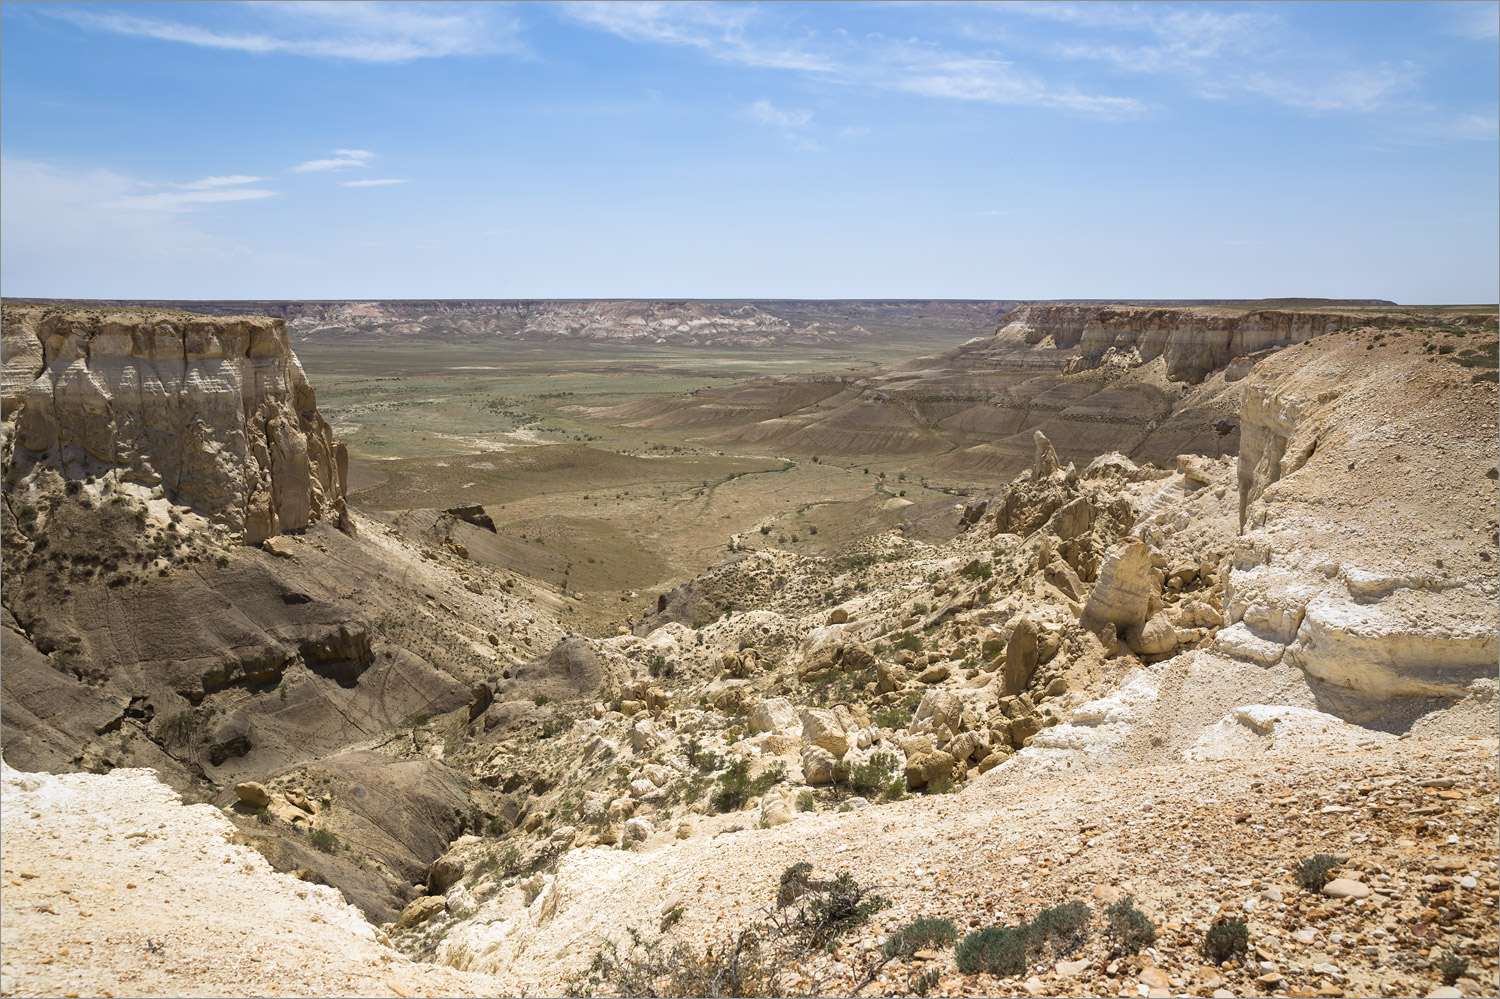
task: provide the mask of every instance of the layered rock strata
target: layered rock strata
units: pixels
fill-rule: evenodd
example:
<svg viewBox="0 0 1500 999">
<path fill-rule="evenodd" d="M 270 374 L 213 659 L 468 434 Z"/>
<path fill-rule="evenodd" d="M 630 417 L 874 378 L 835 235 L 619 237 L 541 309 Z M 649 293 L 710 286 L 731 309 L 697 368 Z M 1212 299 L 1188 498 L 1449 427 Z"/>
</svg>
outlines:
<svg viewBox="0 0 1500 999">
<path fill-rule="evenodd" d="M 1022 307 L 1004 318 L 996 339 L 1035 346 L 1049 339 L 1054 347 L 1079 351 L 1071 366 L 1072 371 L 1088 370 L 1116 358 L 1133 364 L 1164 357 L 1168 380 L 1198 383 L 1213 371 L 1228 366 L 1232 360 L 1300 342 L 1331 331 L 1368 324 L 1377 326 L 1389 320 L 1382 316 L 1276 310 L 1233 311 L 1204 308 L 1167 308 L 1087 305 L 1035 305 Z"/>
<path fill-rule="evenodd" d="M 7 466 L 27 484 L 40 487 L 49 473 L 71 482 L 101 477 L 132 485 L 229 528 L 250 545 L 323 519 L 348 527 L 344 496 L 348 456 L 317 409 L 315 394 L 289 345 L 283 321 L 257 317 L 214 318 L 161 312 L 52 310 L 41 308 L 7 308 L 4 321 L 3 417 Z"/>
</svg>

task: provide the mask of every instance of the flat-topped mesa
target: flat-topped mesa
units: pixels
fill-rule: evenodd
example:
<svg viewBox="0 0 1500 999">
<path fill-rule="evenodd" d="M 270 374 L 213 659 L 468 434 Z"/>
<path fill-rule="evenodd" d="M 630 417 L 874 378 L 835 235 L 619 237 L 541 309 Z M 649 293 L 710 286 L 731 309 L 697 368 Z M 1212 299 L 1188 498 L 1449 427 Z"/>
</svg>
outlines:
<svg viewBox="0 0 1500 999">
<path fill-rule="evenodd" d="M 248 316 L 219 318 L 162 312 L 7 307 L 4 312 L 3 423 L 7 478 L 41 489 L 57 477 L 69 483 L 99 479 L 119 483 L 121 490 L 160 499 L 226 526 L 248 544 L 325 519 L 349 530 L 344 498 L 348 455 L 317 410 L 314 392 L 289 345 L 283 320 Z"/>
<path fill-rule="evenodd" d="M 1134 351 L 1143 363 L 1163 356 L 1168 380 L 1196 383 L 1237 358 L 1293 344 L 1333 331 L 1350 327 L 1390 323 L 1390 317 L 1339 312 L 1318 312 L 1275 310 L 1242 311 L 1205 307 L 1170 308 L 1098 305 L 1028 305 L 1006 315 L 997 331 L 997 339 L 1035 346 L 1050 338 L 1054 347 L 1078 351 L 1067 370 L 1085 370 L 1097 366 L 1111 349 L 1124 355 Z"/>
</svg>

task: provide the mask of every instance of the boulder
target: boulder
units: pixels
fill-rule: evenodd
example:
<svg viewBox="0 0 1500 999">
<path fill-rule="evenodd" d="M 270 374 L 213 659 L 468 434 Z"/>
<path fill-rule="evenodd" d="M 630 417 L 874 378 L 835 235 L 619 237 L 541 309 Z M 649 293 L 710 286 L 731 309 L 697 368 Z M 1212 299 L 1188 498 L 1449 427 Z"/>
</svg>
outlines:
<svg viewBox="0 0 1500 999">
<path fill-rule="evenodd" d="M 798 715 L 792 704 L 784 698 L 772 698 L 763 701 L 751 710 L 748 720 L 753 731 L 784 734 L 796 732 L 800 723 Z"/>
<path fill-rule="evenodd" d="M 947 747 L 947 752 L 959 763 L 966 763 L 972 758 L 982 758 L 987 754 L 990 736 L 988 730 L 981 729 L 963 732 L 950 741 Z"/>
<path fill-rule="evenodd" d="M 804 747 L 818 747 L 837 757 L 842 757 L 850 749 L 850 740 L 833 711 L 815 708 L 804 711 L 801 716 L 802 726 L 801 737 Z"/>
<path fill-rule="evenodd" d="M 802 752 L 803 781 L 808 784 L 832 784 L 836 760 L 832 753 L 816 745 L 807 745 Z"/>
<path fill-rule="evenodd" d="M 661 744 L 662 738 L 658 733 L 655 726 L 650 719 L 643 719 L 633 726 L 631 732 L 631 741 L 632 749 L 637 752 L 649 750 Z"/>
<path fill-rule="evenodd" d="M 271 799 L 268 790 L 261 784 L 257 782 L 243 782 L 235 785 L 234 791 L 239 801 L 253 808 L 269 807 Z"/>
<path fill-rule="evenodd" d="M 1044 726 L 1043 720 L 1036 714 L 1028 714 L 1011 720 L 1010 731 L 1011 744 L 1019 748 L 1024 746 L 1028 740 L 1038 733 Z"/>
<path fill-rule="evenodd" d="M 848 621 L 848 613 L 846 609 L 842 607 L 836 607 L 830 613 L 828 617 L 828 622 L 830 625 L 843 624 Z"/>
<path fill-rule="evenodd" d="M 964 704 L 957 694 L 946 690 L 931 690 L 924 695 L 914 715 L 910 730 L 913 735 L 929 735 L 938 746 L 946 745 L 962 727 Z"/>
<path fill-rule="evenodd" d="M 627 848 L 650 838 L 655 832 L 653 825 L 647 820 L 643 818 L 631 818 L 625 822 L 621 841 Z"/>
<path fill-rule="evenodd" d="M 396 929 L 407 929 L 417 925 L 445 911 L 447 907 L 446 899 L 440 895 L 428 895 L 417 899 L 405 907 L 401 912 L 396 922 Z"/>
<path fill-rule="evenodd" d="M 956 759 L 948 753 L 940 750 L 927 754 L 922 754 L 908 758 L 905 770 L 908 785 L 911 790 L 918 790 L 939 779 L 952 779 Z"/>
<path fill-rule="evenodd" d="M 797 816 L 794 796 L 789 792 L 772 792 L 765 797 L 761 803 L 759 824 L 763 827 L 773 827 L 794 821 Z"/>
<path fill-rule="evenodd" d="M 465 872 L 466 866 L 463 860 L 449 854 L 434 860 L 428 869 L 426 882 L 428 895 L 442 895 L 462 878 Z"/>
<path fill-rule="evenodd" d="M 1139 539 L 1130 536 L 1110 548 L 1100 566 L 1098 579 L 1082 613 L 1081 622 L 1086 629 L 1097 633 L 1107 624 L 1113 624 L 1119 632 L 1143 623 L 1161 607 L 1160 579 L 1150 547 Z"/>
<path fill-rule="evenodd" d="M 1024 691 L 1029 684 L 1039 659 L 1039 634 L 1036 625 L 1028 618 L 1023 617 L 1013 625 L 1010 639 L 1006 644 L 1005 663 L 1001 676 L 999 697 L 1014 696 Z"/>
<path fill-rule="evenodd" d="M 1130 649 L 1138 655 L 1152 656 L 1168 654 L 1177 648 L 1178 640 L 1177 632 L 1166 613 L 1162 612 L 1155 615 L 1143 624 L 1128 629 L 1126 633 L 1126 642 Z"/>
<path fill-rule="evenodd" d="M 909 678 L 906 668 L 902 665 L 882 661 L 877 664 L 877 692 L 881 694 L 891 693 L 903 689 L 907 683 Z"/>
<path fill-rule="evenodd" d="M 930 685 L 940 683 L 948 679 L 950 675 L 950 667 L 945 663 L 938 663 L 927 666 L 918 676 L 917 680 L 922 683 Z"/>
</svg>

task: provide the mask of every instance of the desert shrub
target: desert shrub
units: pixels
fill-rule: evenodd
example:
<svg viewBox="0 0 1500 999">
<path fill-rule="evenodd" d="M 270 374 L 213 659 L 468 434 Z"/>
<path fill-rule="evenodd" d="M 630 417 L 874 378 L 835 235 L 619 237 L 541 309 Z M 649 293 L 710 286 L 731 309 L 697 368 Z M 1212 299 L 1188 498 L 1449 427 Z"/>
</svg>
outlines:
<svg viewBox="0 0 1500 999">
<path fill-rule="evenodd" d="M 718 788 L 710 801 L 716 812 L 728 812 L 738 810 L 751 798 L 762 795 L 775 784 L 785 780 L 787 771 L 783 763 L 777 762 L 754 778 L 749 777 L 750 760 L 742 758 L 729 763 L 718 779 Z"/>
<path fill-rule="evenodd" d="M 1043 910 L 1029 923 L 1029 932 L 1034 946 L 1039 947 L 1049 943 L 1060 951 L 1073 951 L 1087 940 L 1091 911 L 1087 905 L 1077 900 L 1071 900 L 1060 905 Z"/>
<path fill-rule="evenodd" d="M 922 641 L 917 635 L 906 635 L 899 639 L 892 645 L 892 649 L 898 651 L 905 650 L 915 652 L 921 651 L 922 647 Z"/>
<path fill-rule="evenodd" d="M 1215 965 L 1246 955 L 1248 948 L 1248 936 L 1246 922 L 1243 918 L 1232 917 L 1216 922 L 1207 933 L 1200 947 L 1200 951 L 1206 960 Z"/>
<path fill-rule="evenodd" d="M 1297 885 L 1307 891 L 1316 893 L 1320 891 L 1327 882 L 1331 871 L 1340 865 L 1339 859 L 1333 855 L 1320 853 L 1298 862 L 1293 869 L 1293 878 Z"/>
<path fill-rule="evenodd" d="M 889 729 L 893 731 L 906 728 L 910 725 L 913 715 L 912 711 L 900 705 L 893 705 L 882 710 L 875 715 L 874 721 L 877 726 Z"/>
<path fill-rule="evenodd" d="M 813 792 L 807 788 L 798 793 L 796 801 L 797 811 L 808 812 L 815 810 L 815 802 Z"/>
<path fill-rule="evenodd" d="M 326 853 L 335 853 L 341 844 L 337 835 L 326 829 L 313 829 L 310 834 L 310 841 L 315 848 Z"/>
<path fill-rule="evenodd" d="M 262 824 L 271 824 L 273 821 L 273 817 L 266 806 L 262 806 L 255 809 L 256 820 Z"/>
<path fill-rule="evenodd" d="M 892 753 L 873 753 L 867 760 L 848 768 L 847 784 L 855 794 L 866 797 L 873 797 L 885 789 L 892 781 L 897 771 L 897 759 Z"/>
<path fill-rule="evenodd" d="M 538 732 L 539 738 L 546 739 L 567 731 L 571 729 L 574 723 L 574 719 L 566 716 L 558 716 L 544 721 L 541 725 Z"/>
<path fill-rule="evenodd" d="M 1442 980 L 1445 985 L 1452 986 L 1461 978 L 1465 976 L 1469 967 L 1469 960 L 1450 952 L 1444 954 L 1438 965 Z"/>
<path fill-rule="evenodd" d="M 813 868 L 809 862 L 799 861 L 787 867 L 780 877 L 775 903 L 778 909 L 784 909 L 803 896 L 809 890 L 808 881 Z"/>
<path fill-rule="evenodd" d="M 549 703 L 550 698 L 543 694 L 538 694 L 533 697 L 533 703 L 539 707 Z"/>
<path fill-rule="evenodd" d="M 801 932 L 812 947 L 824 947 L 844 933 L 868 921 L 869 917 L 887 904 L 886 899 L 874 893 L 873 887 L 861 886 L 849 871 L 840 871 L 831 884 L 814 885 L 804 879 L 807 889 L 803 896 L 804 902 L 799 920 Z"/>
<path fill-rule="evenodd" d="M 991 927 L 970 933 L 958 945 L 955 951 L 955 961 L 960 971 L 967 975 L 982 973 L 1004 976 L 1017 976 L 1024 973 L 1029 942 L 1026 927 Z"/>
<path fill-rule="evenodd" d="M 1134 896 L 1127 896 L 1120 901 L 1106 908 L 1104 912 L 1107 922 L 1106 934 L 1110 941 L 1113 952 L 1118 954 L 1133 955 L 1154 942 L 1156 937 L 1156 927 L 1146 914 L 1134 906 Z"/>
<path fill-rule="evenodd" d="M 910 923 L 889 938 L 882 949 L 884 956 L 908 958 L 918 950 L 944 948 L 953 944 L 957 938 L 957 931 L 954 923 L 948 919 L 924 917 Z"/>
<path fill-rule="evenodd" d="M 678 905 L 663 915 L 660 926 L 661 932 L 664 932 L 681 920 L 686 910 L 684 906 Z"/>
</svg>

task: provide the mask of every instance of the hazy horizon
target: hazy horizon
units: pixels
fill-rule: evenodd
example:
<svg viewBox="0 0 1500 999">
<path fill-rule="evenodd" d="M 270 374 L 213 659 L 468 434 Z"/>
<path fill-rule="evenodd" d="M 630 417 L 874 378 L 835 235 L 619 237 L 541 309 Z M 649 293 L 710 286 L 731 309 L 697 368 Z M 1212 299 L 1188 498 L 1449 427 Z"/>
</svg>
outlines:
<svg viewBox="0 0 1500 999">
<path fill-rule="evenodd" d="M 0 8 L 1 290 L 8 297 L 207 300 L 555 299 L 801 299 L 1090 300 L 1377 298 L 1406 303 L 1485 303 L 1500 300 L 1497 9 L 1494 3 L 1204 4 L 453 4 L 11 3 Z"/>
</svg>

